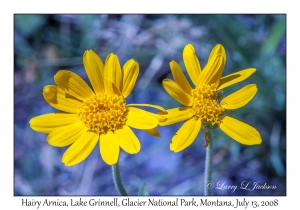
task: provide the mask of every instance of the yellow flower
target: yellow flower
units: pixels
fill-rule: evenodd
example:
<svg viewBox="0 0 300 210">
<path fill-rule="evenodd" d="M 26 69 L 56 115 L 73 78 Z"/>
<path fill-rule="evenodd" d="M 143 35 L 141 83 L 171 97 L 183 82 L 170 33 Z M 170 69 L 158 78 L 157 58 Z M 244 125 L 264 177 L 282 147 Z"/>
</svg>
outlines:
<svg viewBox="0 0 300 210">
<path fill-rule="evenodd" d="M 99 139 L 100 153 L 104 161 L 110 165 L 115 164 L 118 160 L 120 147 L 129 154 L 137 154 L 140 150 L 140 142 L 130 127 L 144 130 L 148 133 L 155 136 L 160 136 L 156 128 L 159 122 L 156 115 L 132 106 L 149 106 L 160 110 L 165 111 L 162 107 L 146 104 L 126 104 L 125 98 L 130 94 L 135 84 L 139 71 L 139 66 L 137 62 L 132 59 L 126 62 L 122 69 L 117 56 L 113 54 L 108 55 L 104 65 L 99 56 L 91 50 L 84 52 L 83 59 L 84 67 L 94 90 L 94 92 L 81 77 L 71 71 L 61 70 L 53 77 L 57 86 L 51 85 L 44 86 L 43 95 L 48 104 L 57 109 L 64 112 L 46 114 L 32 118 L 29 123 L 32 129 L 38 132 L 49 133 L 47 137 L 47 141 L 51 146 L 62 147 L 71 145 L 66 151 L 62 157 L 62 161 L 65 165 L 69 166 L 77 164 L 85 159 L 92 151 L 96 145 Z"/>
<path fill-rule="evenodd" d="M 170 149 L 175 152 L 179 152 L 187 147 L 193 142 L 200 131 L 200 128 L 206 129 L 210 129 L 218 127 L 225 133 L 232 138 L 242 144 L 249 145 L 260 144 L 262 140 L 258 131 L 249 125 L 224 114 L 224 110 L 236 109 L 245 105 L 255 96 L 257 89 L 256 84 L 250 84 L 233 93 L 222 99 L 222 93 L 220 90 L 234 84 L 244 80 L 254 73 L 257 70 L 253 68 L 246 69 L 230 75 L 221 78 L 226 60 L 226 55 L 224 47 L 219 44 L 215 46 L 211 52 L 207 63 L 202 71 L 200 63 L 195 53 L 194 47 L 189 43 L 183 50 L 183 60 L 186 68 L 191 80 L 196 87 L 193 89 L 184 75 L 179 65 L 174 61 L 170 62 L 170 66 L 174 80 L 166 79 L 163 82 L 163 86 L 168 93 L 176 100 L 185 106 L 167 110 L 168 114 L 163 116 L 167 116 L 167 121 L 161 122 L 160 125 L 164 126 L 184 121 L 186 121 L 173 137 L 170 145 Z"/>
</svg>

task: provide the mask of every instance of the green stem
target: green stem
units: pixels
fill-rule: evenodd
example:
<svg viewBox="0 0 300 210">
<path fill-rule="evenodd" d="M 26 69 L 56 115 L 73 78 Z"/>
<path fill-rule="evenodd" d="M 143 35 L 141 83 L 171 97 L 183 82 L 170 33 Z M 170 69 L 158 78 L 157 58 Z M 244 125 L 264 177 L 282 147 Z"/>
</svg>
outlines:
<svg viewBox="0 0 300 210">
<path fill-rule="evenodd" d="M 128 195 L 123 185 L 121 180 L 119 167 L 118 162 L 116 164 L 112 165 L 112 173 L 114 181 L 115 186 L 119 192 L 122 196 L 128 196 Z"/>
<path fill-rule="evenodd" d="M 213 186 L 211 179 L 212 181 L 212 152 L 213 144 L 212 140 L 211 131 L 207 129 L 206 130 L 206 135 L 209 141 L 209 143 L 206 149 L 206 154 L 205 171 L 204 189 L 204 191 L 206 196 L 211 195 L 211 189 Z"/>
</svg>

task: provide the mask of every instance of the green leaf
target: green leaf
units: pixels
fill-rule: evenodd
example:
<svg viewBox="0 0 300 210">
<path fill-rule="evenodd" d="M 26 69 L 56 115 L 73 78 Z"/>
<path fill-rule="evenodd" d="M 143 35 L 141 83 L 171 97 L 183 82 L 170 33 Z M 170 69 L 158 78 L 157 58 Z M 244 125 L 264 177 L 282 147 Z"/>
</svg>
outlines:
<svg viewBox="0 0 300 210">
<path fill-rule="evenodd" d="M 282 38 L 285 36 L 286 32 L 286 19 L 287 18 L 283 17 L 276 20 L 276 21 L 271 28 L 269 35 L 265 43 L 262 48 L 262 53 L 266 53 L 269 51 L 276 49 Z"/>
<path fill-rule="evenodd" d="M 146 186 L 145 182 L 140 189 L 139 192 L 139 194 L 137 195 L 142 196 L 148 196 L 149 195 L 148 191 L 146 187 Z"/>
</svg>

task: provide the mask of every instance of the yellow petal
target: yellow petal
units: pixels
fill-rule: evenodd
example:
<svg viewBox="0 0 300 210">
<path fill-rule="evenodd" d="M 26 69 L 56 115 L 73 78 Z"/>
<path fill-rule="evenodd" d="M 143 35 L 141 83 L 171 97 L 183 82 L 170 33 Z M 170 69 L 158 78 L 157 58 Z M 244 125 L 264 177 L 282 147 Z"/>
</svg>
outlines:
<svg viewBox="0 0 300 210">
<path fill-rule="evenodd" d="M 118 143 L 122 149 L 126 152 L 130 154 L 135 154 L 139 152 L 140 150 L 140 143 L 138 139 L 132 130 L 126 125 L 123 128 L 115 131 L 115 135 L 117 139 Z"/>
<path fill-rule="evenodd" d="M 33 118 L 29 121 L 30 127 L 34 130 L 38 132 L 47 133 L 51 132 L 51 131 L 60 127 L 72 124 L 79 121 L 78 115 L 76 114 L 55 113 L 48 113 L 50 114 L 46 114 L 38 116 Z"/>
<path fill-rule="evenodd" d="M 169 109 L 167 110 L 168 114 L 158 113 L 167 118 L 167 120 L 159 123 L 160 126 L 164 126 L 173 124 L 184 121 L 189 119 L 194 116 L 193 115 L 191 108 L 185 107 L 179 107 L 181 108 L 177 108 Z"/>
<path fill-rule="evenodd" d="M 64 111 L 70 113 L 77 113 L 78 109 L 81 104 L 81 102 L 77 100 L 67 96 L 67 95 L 63 90 L 56 86 L 50 85 L 46 85 L 43 90 L 43 94 L 44 98 L 47 102 L 49 104 L 53 107 L 59 110 Z"/>
<path fill-rule="evenodd" d="M 166 115 L 164 112 L 159 112 L 162 114 L 152 114 L 158 119 L 159 123 L 164 122 L 168 120 L 166 116 L 163 116 Z M 162 115 L 163 113 L 164 115 Z"/>
<path fill-rule="evenodd" d="M 198 86 L 200 86 L 204 84 L 211 84 L 215 83 L 218 85 L 220 81 L 220 79 L 224 69 L 224 60 L 223 56 L 219 54 L 215 57 L 210 59 L 207 64 L 204 68 L 198 80 L 197 85 Z"/>
<path fill-rule="evenodd" d="M 154 113 L 148 112 L 151 114 L 156 118 L 157 118 L 159 122 L 165 122 L 167 119 L 165 116 L 156 114 Z M 167 114 L 167 111 L 162 111 L 159 113 Z M 132 105 L 136 105 L 134 104 L 129 104 Z M 132 106 L 127 106 L 130 107 Z"/>
<path fill-rule="evenodd" d="M 147 104 L 127 104 L 128 107 L 142 106 L 143 107 L 149 107 L 157 109 L 165 113 L 167 113 L 165 109 L 162 107 L 157 105 Z"/>
<path fill-rule="evenodd" d="M 169 94 L 171 96 L 180 103 L 184 105 L 189 106 L 191 105 L 191 96 L 184 91 L 179 85 L 172 80 L 168 79 L 164 79 L 162 84 L 165 89 Z"/>
<path fill-rule="evenodd" d="M 111 53 L 112 54 L 109 54 L 105 62 L 104 69 L 104 78 L 105 78 L 109 79 L 107 80 L 104 79 L 105 92 L 109 94 L 117 94 L 119 93 L 115 93 L 112 83 L 112 81 L 121 92 L 122 88 L 122 74 L 120 64 L 117 56 L 116 55 Z"/>
<path fill-rule="evenodd" d="M 242 81 L 246 79 L 253 74 L 256 70 L 255 68 L 247 68 L 249 69 L 242 70 L 240 71 L 229 75 L 221 78 L 219 85 L 217 89 L 218 90 L 224 89 L 226 87 L 230 86 L 234 84 Z"/>
<path fill-rule="evenodd" d="M 235 140 L 242 144 L 249 145 L 251 145 L 260 144 L 262 141 L 261 137 L 259 133 L 256 129 L 251 126 L 236 119 L 232 118 L 228 116 L 225 116 L 222 120 L 221 124 L 219 126 L 222 131 Z"/>
<path fill-rule="evenodd" d="M 221 44 L 217 44 L 212 50 L 209 56 L 208 60 L 212 59 L 218 55 L 219 54 L 221 54 L 224 58 L 224 65 L 226 62 L 226 53 L 224 48 Z"/>
<path fill-rule="evenodd" d="M 189 83 L 181 69 L 179 65 L 176 61 L 172 61 L 171 63 L 170 61 L 170 66 L 174 80 L 186 93 L 191 94 L 191 91 L 192 89 Z"/>
<path fill-rule="evenodd" d="M 67 93 L 77 98 L 77 99 L 84 100 L 94 94 L 92 90 L 80 76 L 70 71 L 64 70 L 60 70 L 54 77 L 54 79 L 59 88 L 60 88 Z"/>
<path fill-rule="evenodd" d="M 107 165 L 112 165 L 117 163 L 119 155 L 120 148 L 118 142 L 116 135 L 112 132 L 110 130 L 107 134 L 103 135 L 100 136 L 100 152 L 101 156 L 105 163 L 109 164 Z"/>
<path fill-rule="evenodd" d="M 86 50 L 83 56 L 83 61 L 85 70 L 87 74 L 93 88 L 96 93 L 99 93 L 104 92 L 103 71 L 103 63 L 100 57 L 92 50 Z"/>
<path fill-rule="evenodd" d="M 254 84 L 250 84 L 231 94 L 224 98 L 221 102 L 222 107 L 226 109 L 236 109 L 242 107 L 248 103 L 255 95 L 257 91 L 257 86 Z"/>
<path fill-rule="evenodd" d="M 80 121 L 69 125 L 61 127 L 60 127 L 52 131 L 51 131 L 47 137 L 47 141 L 50 145 L 58 147 L 62 147 L 67 146 L 71 144 L 77 140 L 83 135 L 86 133 L 87 129 L 82 121 Z"/>
<path fill-rule="evenodd" d="M 149 129 L 153 128 L 157 126 L 159 122 L 157 118 L 151 113 L 141 109 L 132 107 L 129 107 L 128 118 L 126 122 L 127 125 L 134 128 L 139 129 Z"/>
<path fill-rule="evenodd" d="M 135 85 L 139 72 L 139 66 L 137 62 L 135 60 L 131 59 L 124 64 L 123 69 L 123 86 L 122 93 L 124 98 L 126 98 L 131 92 Z"/>
<path fill-rule="evenodd" d="M 145 129 L 144 131 L 149 134 L 156 137 L 160 137 L 160 133 L 159 132 L 156 128 L 151 128 L 153 129 Z"/>
<path fill-rule="evenodd" d="M 170 150 L 176 152 L 182 151 L 182 150 L 186 148 L 194 141 L 198 134 L 200 130 L 201 126 L 201 120 L 195 120 L 195 118 L 192 118 L 184 123 L 182 126 L 176 133 L 172 139 L 170 146 Z"/>
<path fill-rule="evenodd" d="M 119 95 L 121 95 L 121 91 L 119 90 L 114 82 L 107 78 L 104 78 L 104 81 L 108 80 L 106 81 L 109 82 L 112 88 L 114 94 Z"/>
<path fill-rule="evenodd" d="M 97 135 L 92 132 L 85 132 L 84 134 L 69 147 L 63 155 L 62 160 L 63 163 L 67 166 L 71 166 L 79 163 L 86 159 L 95 147 L 98 141 L 99 137 L 99 135 Z"/>
<path fill-rule="evenodd" d="M 194 47 L 190 44 L 186 45 L 183 51 L 183 60 L 187 71 L 194 85 L 196 85 L 201 72 L 201 68 L 200 63 L 195 53 L 195 51 Z"/>
</svg>

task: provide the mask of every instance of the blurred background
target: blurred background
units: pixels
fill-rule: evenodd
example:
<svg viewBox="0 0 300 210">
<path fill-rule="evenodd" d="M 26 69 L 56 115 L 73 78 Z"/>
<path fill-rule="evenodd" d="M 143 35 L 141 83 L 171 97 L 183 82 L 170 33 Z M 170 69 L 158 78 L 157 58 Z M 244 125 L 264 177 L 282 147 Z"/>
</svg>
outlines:
<svg viewBox="0 0 300 210">
<path fill-rule="evenodd" d="M 135 88 L 126 101 L 130 103 L 150 103 L 160 105 L 166 108 L 173 108 L 181 105 L 166 93 L 161 84 L 164 78 L 171 78 L 169 63 L 172 59 L 177 61 L 185 72 L 182 57 L 182 52 L 185 45 L 191 43 L 194 47 L 202 67 L 206 64 L 209 53 L 213 46 L 219 43 L 226 48 L 227 62 L 222 76 L 251 67 L 257 68 L 257 72 L 246 80 L 223 90 L 226 96 L 249 83 L 257 84 L 258 92 L 252 101 L 244 107 L 228 112 L 231 116 L 251 125 L 259 131 L 263 140 L 262 145 L 252 146 L 245 146 L 238 143 L 218 129 L 213 131 L 214 147 L 212 179 L 216 186 L 218 182 L 239 187 L 243 181 L 249 181 L 251 187 L 254 182 L 275 186 L 272 190 L 228 190 L 212 189 L 213 195 L 286 195 L 286 15 L 240 15 L 112 15 L 39 15 L 15 14 L 14 19 L 14 195 L 118 195 L 113 183 L 110 166 L 106 165 L 100 157 L 98 144 L 88 159 L 77 165 L 67 168 L 61 161 L 62 155 L 67 148 L 58 148 L 50 146 L 46 141 L 46 134 L 38 133 L 31 129 L 28 122 L 33 117 L 43 114 L 57 111 L 45 102 L 42 93 L 44 85 L 55 84 L 53 78 L 58 70 L 67 69 L 78 74 L 89 83 L 82 62 L 82 56 L 85 50 L 92 49 L 104 60 L 110 52 L 117 54 L 122 65 L 132 57 L 140 64 L 140 72 Z M 150 195 L 203 195 L 204 166 L 205 162 L 204 134 L 202 130 L 192 145 L 178 153 L 171 152 L 169 148 L 170 140 L 183 123 L 179 123 L 165 127 L 157 127 L 161 134 L 160 138 L 149 136 L 144 131 L 134 130 L 141 143 L 141 151 L 135 155 L 130 155 L 121 150 L 119 162 L 123 183 L 129 195 L 136 195 L 144 182 Z"/>
</svg>

